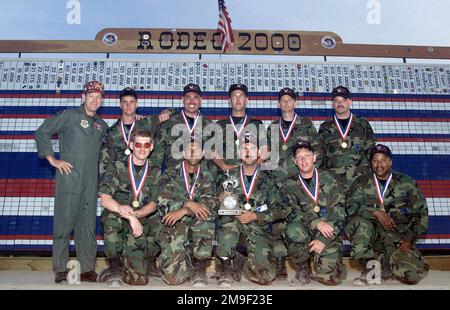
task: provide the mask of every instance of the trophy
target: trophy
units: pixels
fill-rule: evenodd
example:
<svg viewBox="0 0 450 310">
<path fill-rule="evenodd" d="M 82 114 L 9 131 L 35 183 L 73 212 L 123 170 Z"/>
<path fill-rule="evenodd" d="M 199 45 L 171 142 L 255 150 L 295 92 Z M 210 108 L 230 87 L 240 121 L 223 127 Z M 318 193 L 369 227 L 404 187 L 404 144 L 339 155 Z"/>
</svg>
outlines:
<svg viewBox="0 0 450 310">
<path fill-rule="evenodd" d="M 235 177 L 230 175 L 228 171 L 224 174 L 228 177 L 222 184 L 224 191 L 220 197 L 221 205 L 218 211 L 218 215 L 240 215 L 241 211 L 238 202 L 237 195 L 233 192 L 239 185 L 239 180 Z"/>
</svg>

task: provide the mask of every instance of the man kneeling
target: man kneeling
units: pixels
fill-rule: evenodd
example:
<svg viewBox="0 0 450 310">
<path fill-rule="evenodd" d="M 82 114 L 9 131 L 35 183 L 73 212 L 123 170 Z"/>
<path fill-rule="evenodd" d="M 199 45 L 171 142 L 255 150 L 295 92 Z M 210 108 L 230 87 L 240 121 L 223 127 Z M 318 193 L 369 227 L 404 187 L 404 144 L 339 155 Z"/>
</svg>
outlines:
<svg viewBox="0 0 450 310">
<path fill-rule="evenodd" d="M 121 286 L 121 279 L 129 285 L 144 285 L 148 284 L 147 265 L 147 236 L 151 234 L 156 235 L 160 225 L 160 220 L 156 213 L 156 204 L 152 198 L 155 183 L 158 169 L 152 169 L 148 158 L 153 148 L 153 141 L 149 131 L 143 129 L 132 133 L 129 147 L 134 152 L 123 161 L 116 161 L 104 174 L 102 178 L 99 191 L 101 200 L 101 204 L 104 208 L 101 217 L 104 233 L 104 247 L 109 266 L 99 274 L 99 282 L 106 282 L 111 286 Z"/>
<path fill-rule="evenodd" d="M 193 280 L 193 287 L 203 287 L 207 285 L 206 270 L 207 261 L 211 258 L 212 252 L 216 215 L 218 204 L 216 197 L 215 182 L 212 176 L 206 168 L 206 163 L 201 161 L 204 155 L 200 141 L 192 140 L 184 146 L 183 154 L 184 160 L 175 166 L 168 168 L 162 176 L 159 183 L 158 208 L 164 225 L 159 236 L 161 251 L 159 258 L 160 266 L 164 275 L 163 280 L 170 285 L 178 285 L 188 280 Z"/>
<path fill-rule="evenodd" d="M 314 168 L 316 157 L 310 142 L 300 139 L 293 147 L 293 157 L 298 170 L 297 174 L 286 180 L 284 188 L 288 199 L 291 212 L 287 217 L 287 223 L 285 231 L 285 235 L 289 256 L 296 267 L 296 274 L 293 282 L 302 285 L 309 283 L 312 278 L 311 260 L 313 256 L 317 264 L 317 273 L 314 279 L 325 285 L 336 285 L 346 278 L 346 269 L 342 262 L 342 251 L 343 245 L 339 233 L 345 218 L 345 198 L 342 193 L 343 185 L 337 181 L 336 176 L 329 172 Z"/>
</svg>

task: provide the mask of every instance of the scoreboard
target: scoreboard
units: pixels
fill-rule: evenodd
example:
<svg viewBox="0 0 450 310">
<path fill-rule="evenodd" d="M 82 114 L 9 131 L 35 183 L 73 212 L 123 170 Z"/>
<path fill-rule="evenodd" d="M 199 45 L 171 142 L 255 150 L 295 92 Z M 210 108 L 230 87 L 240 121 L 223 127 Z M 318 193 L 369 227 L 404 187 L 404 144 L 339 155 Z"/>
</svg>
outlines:
<svg viewBox="0 0 450 310">
<path fill-rule="evenodd" d="M 221 119 L 230 113 L 227 92 L 231 83 L 246 83 L 249 88 L 249 115 L 268 123 L 279 116 L 277 108 L 277 92 L 284 87 L 292 87 L 299 95 L 298 113 L 313 120 L 316 127 L 332 115 L 330 93 L 333 87 L 340 85 L 348 86 L 353 95 L 353 112 L 369 120 L 379 142 L 389 145 L 394 153 L 394 168 L 415 178 L 427 198 L 430 218 L 428 233 L 417 243 L 420 249 L 450 249 L 450 65 L 359 63 L 251 62 L 166 60 L 162 61 L 49 59 L 0 59 L 0 252 L 50 251 L 52 242 L 52 226 L 54 183 L 54 169 L 44 160 L 38 158 L 33 134 L 42 121 L 61 110 L 78 106 L 81 102 L 81 92 L 85 81 L 98 80 L 105 84 L 106 93 L 104 103 L 99 113 L 110 125 L 120 116 L 118 94 L 123 88 L 131 86 L 139 92 L 139 115 L 155 114 L 168 107 L 181 107 L 182 87 L 189 83 L 198 83 L 204 92 L 202 107 L 203 114 L 212 119 Z M 101 227 L 97 225 L 98 245 L 103 245 Z M 54 148 L 58 151 L 57 140 L 53 140 Z"/>
</svg>

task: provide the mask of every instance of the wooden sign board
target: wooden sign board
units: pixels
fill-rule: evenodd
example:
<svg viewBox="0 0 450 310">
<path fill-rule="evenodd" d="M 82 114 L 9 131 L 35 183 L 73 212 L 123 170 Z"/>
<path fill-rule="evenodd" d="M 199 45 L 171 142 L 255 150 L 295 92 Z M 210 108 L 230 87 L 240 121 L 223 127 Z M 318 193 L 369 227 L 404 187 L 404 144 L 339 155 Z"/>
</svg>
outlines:
<svg viewBox="0 0 450 310">
<path fill-rule="evenodd" d="M 102 30 L 96 35 L 95 40 L 0 40 L 0 53 L 139 53 L 176 54 L 222 54 L 219 31 L 211 29 L 198 29 L 108 28 Z M 446 59 L 450 59 L 450 47 L 353 44 L 344 44 L 340 36 L 332 32 L 242 30 L 233 30 L 235 44 L 224 53 L 226 54 L 265 55 L 321 56 L 376 57 Z"/>
</svg>

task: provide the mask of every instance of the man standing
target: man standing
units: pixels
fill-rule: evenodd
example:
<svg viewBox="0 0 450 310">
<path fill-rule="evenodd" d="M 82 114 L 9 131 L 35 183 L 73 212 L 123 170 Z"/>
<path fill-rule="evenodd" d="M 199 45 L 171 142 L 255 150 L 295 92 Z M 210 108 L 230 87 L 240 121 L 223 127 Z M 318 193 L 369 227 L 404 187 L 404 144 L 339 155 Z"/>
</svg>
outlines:
<svg viewBox="0 0 450 310">
<path fill-rule="evenodd" d="M 297 96 L 294 90 L 286 87 L 280 90 L 278 94 L 278 106 L 282 114 L 281 118 L 272 122 L 268 132 L 268 141 L 271 141 L 272 126 L 278 127 L 278 135 L 272 138 L 278 138 L 278 152 L 279 160 L 277 169 L 271 170 L 271 172 L 277 179 L 277 184 L 283 184 L 288 177 L 296 174 L 299 172 L 292 159 L 292 146 L 299 140 L 309 141 L 314 149 L 320 151 L 317 131 L 312 122 L 309 118 L 299 115 L 294 111 L 297 107 Z M 274 241 L 274 255 L 276 260 L 277 270 L 277 279 L 282 280 L 287 280 L 287 271 L 285 258 L 287 254 L 287 250 L 283 240 L 283 235 L 285 228 L 285 220 L 283 219 L 273 224 L 272 233 Z M 318 160 L 322 157 L 318 154 L 316 154 Z"/>
<path fill-rule="evenodd" d="M 338 86 L 332 90 L 332 105 L 335 113 L 332 119 L 327 120 L 320 125 L 319 131 L 320 145 L 321 149 L 320 153 L 323 155 L 322 162 L 318 163 L 319 167 L 330 171 L 336 174 L 346 187 L 347 190 L 356 178 L 366 172 L 369 168 L 369 154 L 370 150 L 375 144 L 375 137 L 372 129 L 368 121 L 351 113 L 350 108 L 352 103 L 351 96 L 349 89 L 342 86 Z"/>
<path fill-rule="evenodd" d="M 317 265 L 317 271 L 315 280 L 325 285 L 338 285 L 346 276 L 346 269 L 342 262 L 342 252 L 343 245 L 339 233 L 344 223 L 345 215 L 345 198 L 342 192 L 342 185 L 332 173 L 315 168 L 314 165 L 316 158 L 314 150 L 308 141 L 299 140 L 293 147 L 294 162 L 298 169 L 298 173 L 286 180 L 284 188 L 289 203 L 290 213 L 287 217 L 287 223 L 285 233 L 289 256 L 296 267 L 295 283 L 302 285 L 309 283 L 312 277 L 311 264 L 311 258 L 314 257 Z"/>
<path fill-rule="evenodd" d="M 159 258 L 160 266 L 163 272 L 163 280 L 170 285 L 178 285 L 190 279 L 193 280 L 193 287 L 203 287 L 207 286 L 206 269 L 207 261 L 211 258 L 213 245 L 215 222 L 218 204 L 214 179 L 207 169 L 205 163 L 202 159 L 204 155 L 200 142 L 193 139 L 184 146 L 183 155 L 185 159 L 175 166 L 167 169 L 162 176 L 159 183 L 158 208 L 162 216 L 163 227 L 159 236 L 161 251 Z M 191 270 L 193 266 L 193 275 Z"/>
<path fill-rule="evenodd" d="M 185 141 L 190 137 L 196 137 L 205 142 L 206 138 L 204 132 L 206 127 L 213 123 L 204 117 L 200 112 L 202 98 L 201 97 L 202 93 L 200 87 L 196 84 L 191 83 L 185 86 L 183 90 L 183 108 L 179 114 L 174 115 L 166 122 L 162 124 L 156 135 L 155 140 L 156 141 L 154 153 L 154 161 L 156 166 L 163 168 L 168 168 L 173 167 L 182 161 L 183 157 L 182 153 L 183 141 Z"/>
<path fill-rule="evenodd" d="M 425 277 L 429 268 L 418 250 L 415 246 L 415 242 L 426 232 L 428 224 L 428 209 L 426 200 L 414 180 L 405 174 L 392 170 L 392 154 L 389 148 L 379 143 L 370 151 L 371 165 L 371 172 L 359 177 L 350 191 L 353 193 L 347 204 L 347 212 L 350 218 L 350 222 L 346 227 L 346 232 L 350 239 L 352 248 L 351 257 L 359 261 L 362 269 L 362 275 L 354 280 L 354 285 L 367 285 L 366 277 L 368 272 L 367 265 L 368 261 L 375 258 L 375 253 L 381 254 L 382 272 L 382 279 L 388 279 L 392 276 L 400 282 L 408 284 L 416 284 Z"/>
<path fill-rule="evenodd" d="M 222 152 L 215 152 L 213 161 L 220 170 L 219 175 L 231 169 L 238 169 L 241 160 L 238 157 L 239 142 L 244 131 L 248 132 L 251 131 L 253 135 L 259 137 L 259 131 L 263 129 L 263 134 L 266 135 L 264 124 L 259 120 L 254 119 L 246 114 L 246 107 L 248 103 L 248 87 L 244 84 L 232 84 L 229 88 L 228 92 L 232 110 L 230 115 L 226 118 L 215 123 L 221 127 L 223 135 L 223 145 Z M 267 159 L 268 149 L 266 144 L 261 146 L 261 154 L 260 161 Z"/>
<path fill-rule="evenodd" d="M 110 127 L 107 130 L 100 157 L 100 176 L 104 173 L 109 164 L 113 164 L 115 160 L 122 161 L 132 153 L 129 147 L 130 136 L 133 129 L 137 129 L 144 128 L 150 131 L 152 138 L 154 137 L 160 123 L 167 121 L 173 112 L 172 110 L 164 110 L 159 116 L 155 115 L 148 117 L 138 119 L 136 112 L 138 105 L 138 94 L 134 89 L 127 87 L 119 93 L 120 106 L 122 113 L 120 118 Z"/>
<path fill-rule="evenodd" d="M 115 161 L 102 177 L 99 191 L 101 203 L 104 208 L 101 217 L 104 233 L 104 244 L 105 252 L 110 267 L 99 274 L 99 282 L 105 282 L 120 285 L 120 277 L 126 283 L 132 285 L 144 285 L 148 283 L 147 262 L 148 251 L 154 251 L 155 244 L 147 245 L 147 239 L 150 235 L 154 240 L 158 234 L 160 226 L 160 220 L 156 213 L 156 195 L 155 190 L 156 178 L 159 173 L 158 169 L 152 169 L 151 162 L 148 158 L 153 148 L 153 139 L 150 132 L 144 128 L 133 131 L 129 144 L 132 154 L 121 161 Z"/>
<path fill-rule="evenodd" d="M 97 276 L 95 272 L 96 242 L 95 228 L 96 219 L 98 173 L 99 155 L 102 142 L 108 125 L 96 114 L 103 100 L 104 86 L 100 82 L 92 81 L 85 84 L 82 99 L 83 104 L 79 108 L 65 110 L 54 117 L 46 120 L 38 129 L 35 135 L 39 157 L 46 158 L 52 166 L 56 168 L 56 183 L 53 228 L 53 251 L 52 262 L 55 275 L 55 282 L 60 283 L 66 281 L 67 271 L 66 267 L 69 257 L 69 242 L 70 234 L 74 231 L 77 256 L 81 266 L 81 281 L 95 282 Z M 58 134 L 59 139 L 60 159 L 56 159 L 52 148 L 51 139 L 53 134 Z"/>
</svg>

